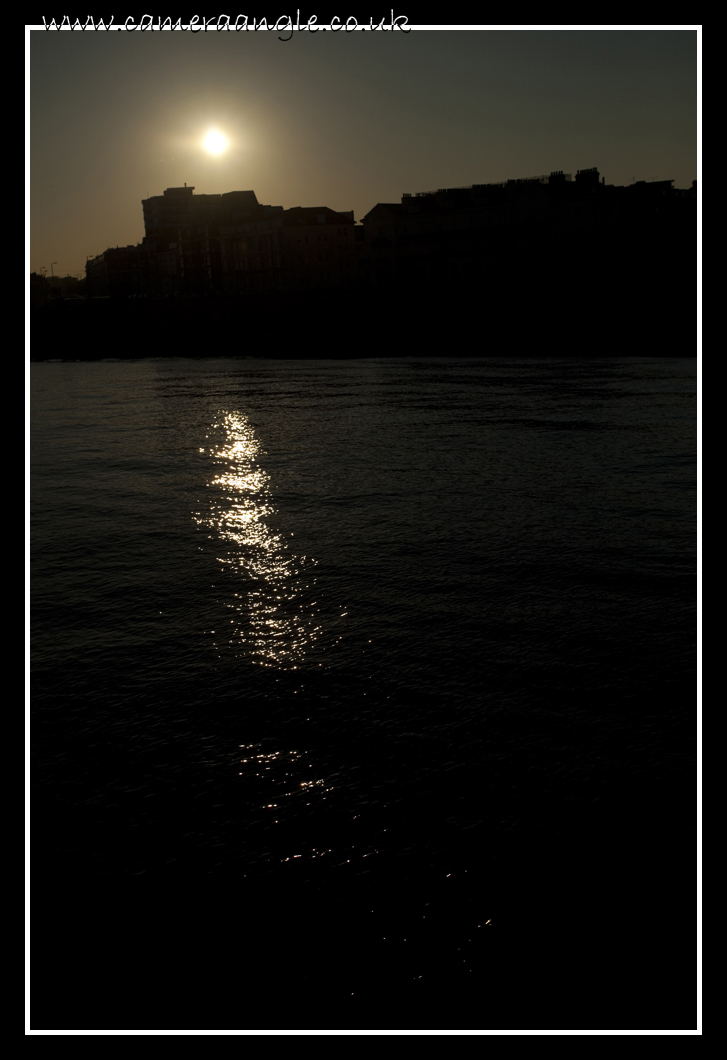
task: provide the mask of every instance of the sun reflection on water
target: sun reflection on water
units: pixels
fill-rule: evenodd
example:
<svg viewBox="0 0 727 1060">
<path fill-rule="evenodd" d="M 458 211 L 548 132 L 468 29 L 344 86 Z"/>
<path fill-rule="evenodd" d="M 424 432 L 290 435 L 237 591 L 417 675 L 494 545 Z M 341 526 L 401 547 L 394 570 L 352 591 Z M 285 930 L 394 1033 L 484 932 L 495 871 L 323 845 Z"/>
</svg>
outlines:
<svg viewBox="0 0 727 1060">
<path fill-rule="evenodd" d="M 209 511 L 194 515 L 198 525 L 214 530 L 221 549 L 217 560 L 240 573 L 239 588 L 230 604 L 229 642 L 253 662 L 269 667 L 296 668 L 322 630 L 316 624 L 315 603 L 309 600 L 314 582 L 306 573 L 315 562 L 310 557 L 293 555 L 282 535 L 271 528 L 276 512 L 269 475 L 258 463 L 264 452 L 251 424 L 243 413 L 229 412 L 213 425 L 208 436 L 209 448 L 200 450 L 208 454 L 219 470 L 208 483 L 211 493 Z M 220 431 L 223 438 L 215 444 L 215 437 Z"/>
</svg>

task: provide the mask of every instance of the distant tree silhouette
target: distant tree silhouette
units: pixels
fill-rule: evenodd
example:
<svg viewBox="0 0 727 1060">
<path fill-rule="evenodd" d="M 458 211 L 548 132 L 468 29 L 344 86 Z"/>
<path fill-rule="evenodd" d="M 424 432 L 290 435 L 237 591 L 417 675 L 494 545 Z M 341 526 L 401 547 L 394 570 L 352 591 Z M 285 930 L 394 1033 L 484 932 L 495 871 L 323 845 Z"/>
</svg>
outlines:
<svg viewBox="0 0 727 1060">
<path fill-rule="evenodd" d="M 41 274 L 33 272 L 30 275 L 30 300 L 31 308 L 36 308 L 45 303 L 50 296 L 50 286 L 48 280 Z"/>
</svg>

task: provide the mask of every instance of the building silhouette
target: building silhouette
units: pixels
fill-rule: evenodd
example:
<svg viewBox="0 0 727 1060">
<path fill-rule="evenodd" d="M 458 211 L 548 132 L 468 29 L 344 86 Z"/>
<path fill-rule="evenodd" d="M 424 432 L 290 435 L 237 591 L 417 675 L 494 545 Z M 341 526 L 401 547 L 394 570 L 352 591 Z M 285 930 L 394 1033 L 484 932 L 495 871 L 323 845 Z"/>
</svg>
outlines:
<svg viewBox="0 0 727 1060">
<path fill-rule="evenodd" d="M 686 251 L 694 235 L 696 183 L 687 191 L 673 189 L 673 181 L 641 182 L 623 188 L 605 184 L 596 168 L 579 170 L 575 178 L 561 172 L 492 184 L 447 189 L 403 195 L 399 203 L 379 203 L 364 216 L 369 280 L 374 286 L 473 283 L 498 279 L 507 271 L 510 284 L 541 270 L 543 284 L 555 266 L 579 271 L 584 254 L 591 273 L 617 266 L 635 252 L 645 262 L 658 262 L 665 251 L 670 259 L 678 249 Z"/>
<path fill-rule="evenodd" d="M 355 225 L 353 211 L 337 212 L 325 207 L 296 207 L 257 219 L 242 220 L 220 229 L 221 268 L 225 293 L 231 294 L 259 290 L 306 290 L 355 286 Z"/>
<path fill-rule="evenodd" d="M 337 212 L 325 206 L 284 208 L 259 203 L 253 190 L 213 195 L 195 195 L 193 187 L 170 188 L 142 202 L 145 234 L 140 245 L 110 248 L 87 263 L 87 295 L 92 298 L 190 299 L 251 296 L 268 292 L 300 292 L 392 289 L 425 299 L 433 293 L 467 292 L 478 299 L 513 298 L 527 291 L 528 304 L 549 312 L 565 291 L 587 303 L 599 293 L 601 307 L 611 298 L 657 297 L 672 285 L 689 283 L 695 260 L 696 181 L 690 189 L 675 189 L 672 181 L 639 182 L 628 186 L 607 185 L 595 167 L 570 175 L 559 171 L 542 176 L 402 195 L 399 203 L 378 203 L 356 225 L 352 211 Z"/>
<path fill-rule="evenodd" d="M 145 235 L 141 245 L 109 249 L 88 262 L 86 269 L 91 297 L 202 297 L 265 290 L 309 289 L 353 285 L 354 245 L 354 211 L 337 212 L 325 207 L 287 209 L 259 204 L 254 191 L 238 191 L 215 195 L 194 195 L 194 187 L 168 188 L 162 195 L 143 200 Z"/>
</svg>

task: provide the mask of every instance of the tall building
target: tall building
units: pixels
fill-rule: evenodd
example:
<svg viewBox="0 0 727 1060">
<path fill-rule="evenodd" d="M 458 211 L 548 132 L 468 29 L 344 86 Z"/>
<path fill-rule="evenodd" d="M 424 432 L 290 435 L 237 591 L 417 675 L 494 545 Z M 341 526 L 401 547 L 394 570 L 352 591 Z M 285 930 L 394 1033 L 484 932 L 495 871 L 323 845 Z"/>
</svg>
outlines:
<svg viewBox="0 0 727 1060">
<path fill-rule="evenodd" d="M 238 191 L 214 195 L 194 195 L 194 187 L 167 188 L 163 195 L 143 200 L 145 235 L 143 244 L 149 251 L 153 265 L 150 275 L 150 294 L 163 297 L 180 295 L 203 296 L 224 290 L 220 242 L 221 228 L 241 223 L 258 221 L 283 212 L 283 207 L 259 205 L 254 191 Z"/>
<path fill-rule="evenodd" d="M 236 191 L 215 195 L 194 195 L 194 187 L 167 188 L 162 195 L 142 200 L 145 235 L 139 246 L 109 249 L 86 264 L 91 296 L 203 297 L 223 293 L 231 295 L 258 290 L 307 290 L 355 286 L 358 257 L 353 211 L 336 212 L 325 206 L 284 210 L 282 206 L 261 205 L 253 191 Z"/>
</svg>

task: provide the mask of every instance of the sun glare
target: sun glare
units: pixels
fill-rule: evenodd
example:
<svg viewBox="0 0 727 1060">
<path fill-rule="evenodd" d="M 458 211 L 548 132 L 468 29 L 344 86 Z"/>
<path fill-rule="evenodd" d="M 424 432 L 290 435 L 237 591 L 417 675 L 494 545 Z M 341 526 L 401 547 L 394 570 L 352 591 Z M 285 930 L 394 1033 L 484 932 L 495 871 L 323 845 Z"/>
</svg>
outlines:
<svg viewBox="0 0 727 1060">
<path fill-rule="evenodd" d="M 203 141 L 203 145 L 207 152 L 213 155 L 219 155 L 225 152 L 228 146 L 228 139 L 221 133 L 217 130 L 210 130 L 205 137 Z"/>
</svg>

